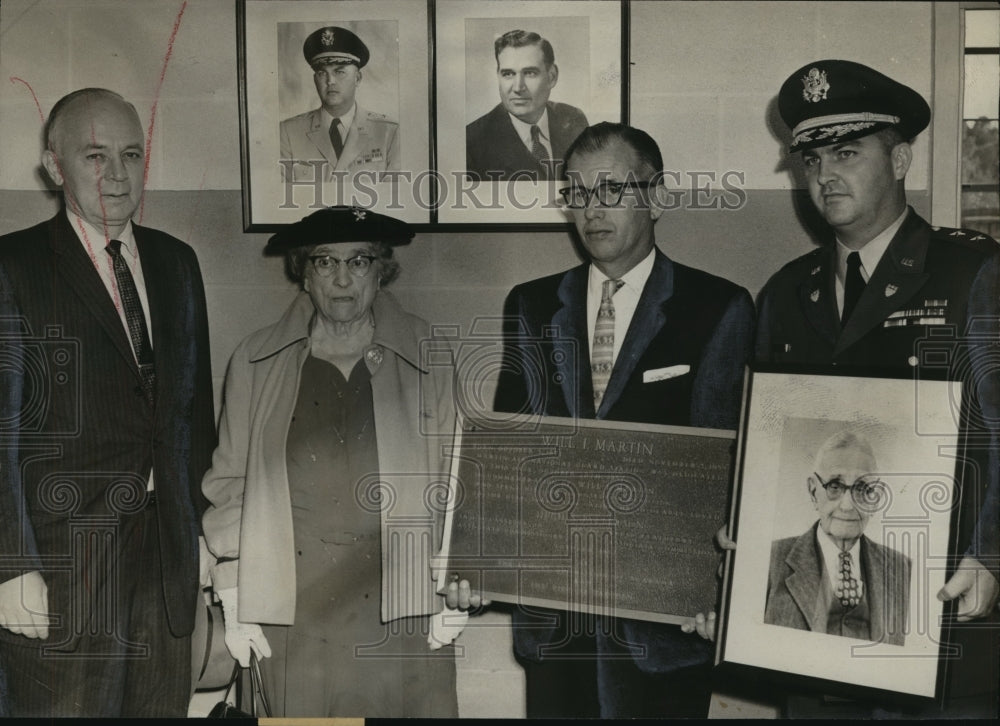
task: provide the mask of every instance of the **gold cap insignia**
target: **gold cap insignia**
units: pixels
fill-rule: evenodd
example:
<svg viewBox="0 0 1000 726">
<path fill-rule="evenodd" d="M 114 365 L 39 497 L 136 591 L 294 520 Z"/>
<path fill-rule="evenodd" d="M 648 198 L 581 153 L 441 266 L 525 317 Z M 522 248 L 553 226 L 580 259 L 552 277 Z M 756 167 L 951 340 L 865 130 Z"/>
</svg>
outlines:
<svg viewBox="0 0 1000 726">
<path fill-rule="evenodd" d="M 334 45 L 335 37 L 335 32 L 331 29 L 328 28 L 323 31 L 320 38 L 322 45 L 328 47 Z"/>
<path fill-rule="evenodd" d="M 808 71 L 807 75 L 801 79 L 804 86 L 803 97 L 806 101 L 813 102 L 818 102 L 827 98 L 827 93 L 830 89 L 830 85 L 827 80 L 826 72 L 814 67 Z"/>
</svg>

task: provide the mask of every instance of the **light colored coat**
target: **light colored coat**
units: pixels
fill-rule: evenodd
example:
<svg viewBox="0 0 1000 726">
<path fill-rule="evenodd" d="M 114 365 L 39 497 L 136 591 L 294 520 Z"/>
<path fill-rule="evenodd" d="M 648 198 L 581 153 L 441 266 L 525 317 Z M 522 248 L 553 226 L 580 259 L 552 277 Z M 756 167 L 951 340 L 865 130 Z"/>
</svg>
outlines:
<svg viewBox="0 0 1000 726">
<path fill-rule="evenodd" d="M 342 153 L 338 159 L 329 136 L 329 128 L 320 108 L 295 116 L 280 123 L 280 159 L 290 159 L 296 162 L 292 167 L 292 181 L 313 181 L 317 174 L 313 161 L 326 162 L 319 164 L 323 181 L 332 181 L 334 170 L 351 176 L 361 171 L 394 171 L 400 169 L 399 124 L 383 115 L 366 110 L 359 105 L 347 135 Z M 287 176 L 285 165 L 281 165 L 283 178 Z"/>
<path fill-rule="evenodd" d="M 295 611 L 296 563 L 286 459 L 287 432 L 297 399 L 302 366 L 309 353 L 309 328 L 315 309 L 307 293 L 298 295 L 278 323 L 256 332 L 241 342 L 232 356 L 226 378 L 218 445 L 202 488 L 211 505 L 202 519 L 209 550 L 220 560 L 211 568 L 215 590 L 238 586 L 240 621 L 293 625 Z M 432 354 L 450 349 L 444 339 L 431 338 L 428 323 L 403 311 L 393 296 L 381 290 L 374 301 L 375 335 L 364 357 L 370 371 L 379 466 L 379 474 L 358 482 L 354 496 L 361 506 L 380 512 L 382 523 L 382 569 L 381 619 L 386 622 L 401 617 L 433 614 L 443 609 L 430 571 L 430 556 L 439 550 L 447 479 L 444 447 L 450 447 L 455 427 L 450 356 Z"/>
</svg>

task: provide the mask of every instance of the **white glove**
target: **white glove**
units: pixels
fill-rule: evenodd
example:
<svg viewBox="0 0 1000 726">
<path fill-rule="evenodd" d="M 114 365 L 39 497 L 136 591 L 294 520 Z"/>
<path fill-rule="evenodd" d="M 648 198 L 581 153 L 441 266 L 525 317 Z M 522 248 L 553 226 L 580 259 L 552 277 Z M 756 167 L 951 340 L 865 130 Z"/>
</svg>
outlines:
<svg viewBox="0 0 1000 726">
<path fill-rule="evenodd" d="M 453 642 L 460 634 L 466 625 L 469 616 L 467 612 L 446 608 L 430 617 L 430 630 L 427 641 L 431 650 L 436 650 Z"/>
<path fill-rule="evenodd" d="M 242 667 L 248 667 L 250 663 L 250 654 L 252 650 L 258 660 L 271 656 L 271 650 L 268 642 L 259 624 L 253 623 L 243 623 L 238 620 L 238 588 L 228 588 L 216 592 L 222 602 L 225 628 L 225 643 L 232 657 L 237 660 Z"/>
</svg>

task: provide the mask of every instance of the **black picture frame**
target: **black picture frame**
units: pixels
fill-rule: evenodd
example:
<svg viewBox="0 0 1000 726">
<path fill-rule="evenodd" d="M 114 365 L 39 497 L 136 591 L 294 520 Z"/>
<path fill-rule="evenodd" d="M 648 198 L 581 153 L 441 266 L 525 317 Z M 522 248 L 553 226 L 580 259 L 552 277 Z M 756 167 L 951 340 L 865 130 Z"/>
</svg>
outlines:
<svg viewBox="0 0 1000 726">
<path fill-rule="evenodd" d="M 383 212 L 417 225 L 429 225 L 433 203 L 432 156 L 430 125 L 430 81 L 433 55 L 430 1 L 388 0 L 237 0 L 237 46 L 244 231 L 251 232 L 275 231 L 326 205 L 348 204 Z M 303 42 L 309 34 L 325 27 L 344 28 L 361 38 L 371 55 L 354 90 L 356 103 L 352 126 L 340 159 L 334 156 L 312 71 L 303 54 Z M 336 29 L 328 35 L 332 48 L 335 43 Z"/>
<path fill-rule="evenodd" d="M 458 192 L 453 146 L 457 137 L 464 154 L 466 117 L 476 110 L 453 109 L 455 86 L 441 75 L 456 62 L 453 27 L 463 26 L 459 44 L 475 48 L 476 67 L 484 79 L 482 97 L 498 98 L 490 24 L 537 20 L 537 31 L 553 36 L 557 65 L 565 58 L 559 90 L 587 87 L 588 98 L 600 96 L 603 106 L 582 108 L 589 123 L 605 120 L 629 122 L 629 0 L 541 0 L 537 2 L 457 0 L 236 0 L 243 227 L 246 232 L 274 232 L 325 205 L 350 204 L 383 212 L 409 222 L 418 231 L 569 231 L 572 226 L 557 201 L 556 182 L 489 182 L 477 191 Z M 321 134 L 315 148 L 295 145 L 303 134 L 282 133 L 282 122 L 315 112 L 312 128 L 319 129 L 319 102 L 300 46 L 308 33 L 326 26 L 344 27 L 367 39 L 373 53 L 357 91 L 357 103 L 364 111 L 398 124 L 398 153 L 390 154 L 383 143 L 360 149 L 367 158 L 357 157 L 357 168 L 338 169 L 321 151 Z M 477 44 L 464 33 L 465 22 L 488 41 Z M 586 43 L 575 36 L 585 27 Z M 466 70 L 464 52 L 460 60 L 463 75 Z M 467 12 L 484 8 L 474 19 Z M 578 71 L 583 67 L 589 68 L 585 79 Z M 477 208 L 481 198 L 488 208 Z"/>
<path fill-rule="evenodd" d="M 901 703 L 929 702 L 941 696 L 950 608 L 935 597 L 955 564 L 956 533 L 961 489 L 956 482 L 960 445 L 959 427 L 962 385 L 955 381 L 898 379 L 764 370 L 748 373 L 740 432 L 731 529 L 738 548 L 727 556 L 716 661 L 724 668 L 756 678 L 763 671 L 776 680 L 834 695 Z M 868 441 L 877 466 L 870 474 L 882 482 L 885 490 L 866 512 L 865 522 L 824 526 L 824 507 L 832 506 L 814 482 L 820 452 L 846 433 Z M 836 526 L 860 526 L 863 531 L 858 547 L 868 617 L 869 637 L 827 632 L 827 604 L 819 605 L 826 572 L 820 540 Z M 812 597 L 798 586 L 808 581 Z"/>
</svg>

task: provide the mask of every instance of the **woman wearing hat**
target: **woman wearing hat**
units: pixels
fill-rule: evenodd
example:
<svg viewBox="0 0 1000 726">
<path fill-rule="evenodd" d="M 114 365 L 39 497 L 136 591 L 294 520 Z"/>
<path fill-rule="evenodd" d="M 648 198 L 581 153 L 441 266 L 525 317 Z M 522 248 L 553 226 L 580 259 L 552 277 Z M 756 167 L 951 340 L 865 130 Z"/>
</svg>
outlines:
<svg viewBox="0 0 1000 726">
<path fill-rule="evenodd" d="M 227 373 L 217 449 L 202 488 L 211 505 L 202 519 L 207 542 L 217 560 L 212 569 L 213 585 L 224 606 L 227 647 L 244 666 L 251 656 L 269 657 L 261 667 L 274 716 L 457 716 L 453 646 L 456 627 L 442 628 L 442 607 L 428 558 L 439 547 L 447 466 L 441 455 L 455 424 L 448 367 L 427 366 L 427 347 L 436 345 L 426 322 L 406 312 L 385 288 L 399 273 L 392 246 L 408 243 L 414 234 L 405 223 L 370 211 L 340 207 L 320 210 L 270 238 L 266 252 L 285 255 L 286 270 L 302 289 L 278 322 L 247 337 L 234 352 Z M 452 612 L 449 625 L 465 616 Z"/>
</svg>

